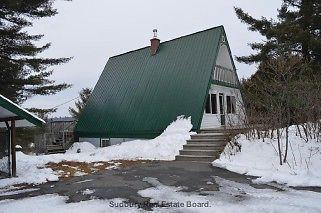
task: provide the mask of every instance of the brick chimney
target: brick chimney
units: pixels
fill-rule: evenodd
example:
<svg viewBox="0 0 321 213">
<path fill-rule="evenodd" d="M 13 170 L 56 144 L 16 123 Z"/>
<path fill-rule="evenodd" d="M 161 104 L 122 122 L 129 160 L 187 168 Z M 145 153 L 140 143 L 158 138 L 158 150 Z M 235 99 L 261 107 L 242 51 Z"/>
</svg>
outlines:
<svg viewBox="0 0 321 213">
<path fill-rule="evenodd" d="M 156 54 L 160 44 L 160 39 L 157 38 L 157 29 L 154 29 L 153 31 L 154 35 L 152 39 L 150 40 L 151 44 L 150 49 L 151 55 L 155 55 Z"/>
</svg>

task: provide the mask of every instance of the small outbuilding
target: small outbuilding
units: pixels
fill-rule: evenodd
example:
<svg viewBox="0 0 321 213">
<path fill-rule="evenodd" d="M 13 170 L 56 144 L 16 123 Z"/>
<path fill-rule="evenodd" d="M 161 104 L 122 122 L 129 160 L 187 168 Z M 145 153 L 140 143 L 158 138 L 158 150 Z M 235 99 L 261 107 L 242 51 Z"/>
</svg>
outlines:
<svg viewBox="0 0 321 213">
<path fill-rule="evenodd" d="M 223 26 L 219 26 L 163 42 L 158 39 L 156 30 L 149 46 L 111 57 L 108 61 L 76 126 L 76 132 L 82 141 L 88 141 L 98 146 L 102 146 L 130 140 L 134 138 L 152 138 L 162 133 L 165 128 L 180 115 L 191 116 L 194 132 L 203 129 L 223 127 L 227 125 L 240 125 L 244 117 L 242 97 L 240 91 L 240 85 L 227 37 Z"/>
<path fill-rule="evenodd" d="M 16 128 L 18 127 L 41 126 L 46 122 L 24 109 L 19 106 L 0 94 L 0 173 L 8 176 L 16 176 L 16 150 L 15 152 L 16 144 Z"/>
</svg>

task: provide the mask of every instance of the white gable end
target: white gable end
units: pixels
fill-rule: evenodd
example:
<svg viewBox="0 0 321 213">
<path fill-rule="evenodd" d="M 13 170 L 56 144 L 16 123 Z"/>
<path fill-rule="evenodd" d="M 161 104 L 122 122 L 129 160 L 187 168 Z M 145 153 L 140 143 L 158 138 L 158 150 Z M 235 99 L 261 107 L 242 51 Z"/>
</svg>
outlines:
<svg viewBox="0 0 321 213">
<path fill-rule="evenodd" d="M 234 69 L 233 59 L 230 53 L 228 45 L 224 42 L 222 42 L 217 57 L 215 66 L 213 71 L 212 78 L 213 81 L 209 90 L 209 94 L 207 102 L 209 102 L 209 105 L 207 104 L 208 109 L 204 110 L 203 118 L 201 124 L 201 129 L 214 128 L 220 127 L 223 125 L 233 126 L 236 125 L 241 125 L 244 119 L 243 104 L 242 96 L 238 87 L 239 83 L 235 68 Z M 231 100 L 233 100 L 233 105 L 235 109 L 231 113 Z M 221 120 L 224 119 L 224 122 Z"/>
<path fill-rule="evenodd" d="M 218 65 L 232 70 L 234 69 L 233 65 L 229 52 L 228 48 L 226 44 L 222 44 L 219 50 L 218 57 L 217 55 L 216 65 Z"/>
<path fill-rule="evenodd" d="M 238 85 L 238 81 L 236 73 L 236 71 L 234 68 L 232 58 L 230 55 L 228 46 L 224 43 L 222 43 L 219 50 L 216 62 L 213 73 L 213 80 L 216 81 L 227 83 L 236 86 Z"/>
</svg>

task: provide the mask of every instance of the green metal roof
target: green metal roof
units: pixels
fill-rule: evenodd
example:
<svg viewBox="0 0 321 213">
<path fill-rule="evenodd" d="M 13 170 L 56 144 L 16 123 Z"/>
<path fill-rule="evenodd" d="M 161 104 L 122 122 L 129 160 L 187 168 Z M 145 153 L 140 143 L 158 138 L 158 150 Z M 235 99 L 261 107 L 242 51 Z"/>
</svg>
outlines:
<svg viewBox="0 0 321 213">
<path fill-rule="evenodd" d="M 17 126 L 24 126 L 24 125 L 28 126 L 30 122 L 32 125 L 40 126 L 42 125 L 46 122 L 24 109 L 19 106 L 0 94 L 0 122 L 13 120 L 24 121 L 24 122 L 18 124 Z"/>
<path fill-rule="evenodd" d="M 109 59 L 96 85 L 85 109 L 76 126 L 76 131 L 80 137 L 111 137 L 150 138 L 158 135 L 173 121 L 180 115 L 191 116 L 194 131 L 199 129 L 201 122 L 207 94 L 211 83 L 211 74 L 214 67 L 220 43 L 221 35 L 225 34 L 223 26 L 220 26 L 161 43 L 157 54 L 152 56 L 149 47 L 150 46 L 112 57 Z"/>
</svg>

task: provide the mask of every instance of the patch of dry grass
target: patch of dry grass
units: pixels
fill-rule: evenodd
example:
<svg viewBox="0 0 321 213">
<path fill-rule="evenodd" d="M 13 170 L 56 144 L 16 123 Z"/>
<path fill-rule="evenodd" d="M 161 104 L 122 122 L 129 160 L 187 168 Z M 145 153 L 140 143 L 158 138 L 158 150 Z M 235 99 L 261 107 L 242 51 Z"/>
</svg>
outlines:
<svg viewBox="0 0 321 213">
<path fill-rule="evenodd" d="M 55 163 L 51 162 L 46 164 L 46 168 L 51 168 L 59 177 L 60 180 L 62 180 L 70 178 L 75 176 L 79 176 L 91 174 L 104 171 L 110 169 L 114 169 L 120 167 L 125 167 L 138 166 L 136 165 L 147 163 L 152 161 L 146 160 L 135 160 L 137 161 L 129 160 L 118 160 L 116 161 L 112 161 L 106 162 L 102 161 L 89 163 L 84 162 L 66 161 L 58 162 L 60 163 Z"/>
</svg>

